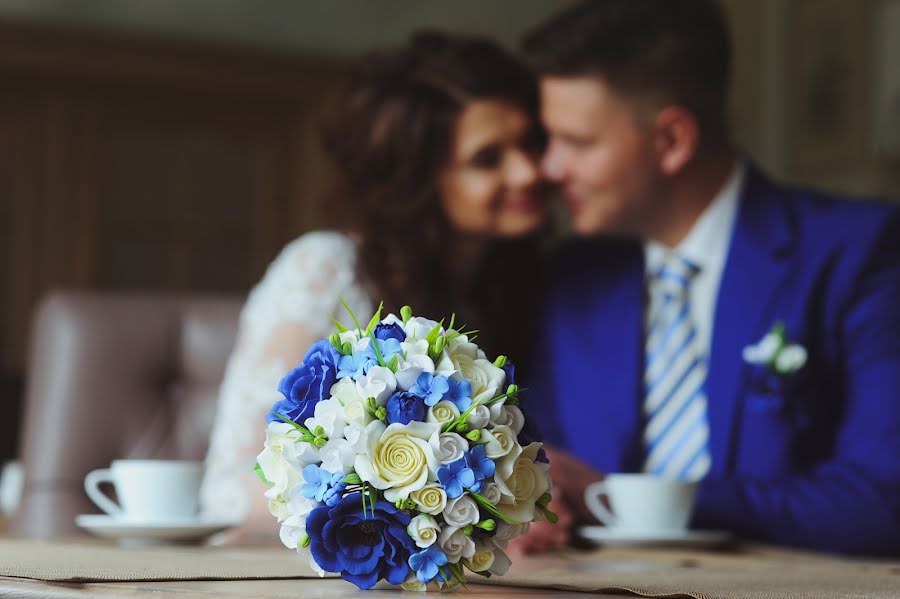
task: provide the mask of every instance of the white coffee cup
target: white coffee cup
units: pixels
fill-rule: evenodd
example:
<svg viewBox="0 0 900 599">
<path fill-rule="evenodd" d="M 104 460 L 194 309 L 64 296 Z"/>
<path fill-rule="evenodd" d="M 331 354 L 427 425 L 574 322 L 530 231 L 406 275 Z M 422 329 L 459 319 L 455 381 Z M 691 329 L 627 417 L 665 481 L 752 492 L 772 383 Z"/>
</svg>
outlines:
<svg viewBox="0 0 900 599">
<path fill-rule="evenodd" d="M 192 519 L 197 517 L 199 491 L 203 470 L 202 462 L 164 460 L 122 459 L 111 462 L 111 467 L 91 471 L 84 479 L 85 490 L 92 501 L 102 510 L 108 514 L 124 519 L 139 521 L 155 521 Z M 119 503 L 113 501 L 99 489 L 102 483 L 110 483 L 114 486 Z"/>
<path fill-rule="evenodd" d="M 697 487 L 697 481 L 680 481 L 663 479 L 652 475 L 635 473 L 631 474 L 610 474 L 603 480 L 589 485 L 584 492 L 587 506 L 597 519 L 610 528 L 630 532 L 644 532 L 686 529 L 691 514 Z M 608 501 L 611 509 L 607 509 L 604 498 Z"/>
</svg>

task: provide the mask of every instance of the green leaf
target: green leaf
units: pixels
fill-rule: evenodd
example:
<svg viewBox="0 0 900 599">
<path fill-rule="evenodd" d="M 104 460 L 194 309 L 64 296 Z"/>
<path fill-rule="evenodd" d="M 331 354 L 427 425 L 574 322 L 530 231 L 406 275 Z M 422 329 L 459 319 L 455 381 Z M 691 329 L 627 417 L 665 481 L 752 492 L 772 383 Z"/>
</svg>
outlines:
<svg viewBox="0 0 900 599">
<path fill-rule="evenodd" d="M 426 336 L 426 340 L 429 346 L 433 345 L 435 341 L 440 334 L 440 331 L 443 325 L 443 318 Z"/>
<path fill-rule="evenodd" d="M 400 309 L 401 319 L 404 324 L 409 321 L 412 316 L 412 311 L 411 306 L 405 305 Z"/>
<path fill-rule="evenodd" d="M 373 332 L 369 331 L 368 334 L 372 347 L 376 356 L 377 361 L 380 366 L 384 367 L 385 363 L 376 339 Z"/>
<path fill-rule="evenodd" d="M 519 522 L 501 513 L 498 508 L 481 494 L 469 491 L 471 495 L 476 502 L 487 511 L 507 523 L 515 525 L 520 524 Z"/>
<path fill-rule="evenodd" d="M 346 327 L 339 322 L 334 316 L 329 314 L 329 316 L 331 320 L 337 329 L 339 333 L 343 333 L 348 331 L 347 327 Z"/>
<path fill-rule="evenodd" d="M 398 354 L 394 354 L 391 358 L 387 365 L 387 369 L 388 367 L 395 375 L 399 369 L 399 363 Z"/>
<path fill-rule="evenodd" d="M 257 462 L 254 467 L 254 471 L 260 480 L 266 485 L 270 487 L 274 484 L 266 478 L 259 463 Z"/>
<path fill-rule="evenodd" d="M 358 335 L 362 335 L 362 329 L 358 320 L 356 316 L 343 298 L 339 297 L 340 302 L 350 316 L 356 327 Z"/>
<path fill-rule="evenodd" d="M 381 315 L 383 308 L 383 300 L 379 305 L 379 306 L 376 312 L 372 317 L 368 323 L 366 329 L 366 334 L 369 334 L 381 320 Z"/>
</svg>

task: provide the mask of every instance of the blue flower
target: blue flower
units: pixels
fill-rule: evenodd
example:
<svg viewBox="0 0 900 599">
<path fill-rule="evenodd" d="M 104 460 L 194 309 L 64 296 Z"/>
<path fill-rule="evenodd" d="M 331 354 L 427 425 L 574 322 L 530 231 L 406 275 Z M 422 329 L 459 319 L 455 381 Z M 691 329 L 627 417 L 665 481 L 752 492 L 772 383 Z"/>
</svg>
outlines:
<svg viewBox="0 0 900 599">
<path fill-rule="evenodd" d="M 458 381 L 452 379 L 448 379 L 449 387 L 447 394 L 445 395 L 445 399 L 452 401 L 459 411 L 463 412 L 469 408 L 472 402 L 471 397 L 471 384 L 466 380 Z"/>
<path fill-rule="evenodd" d="M 343 477 L 339 472 L 334 476 L 339 477 L 338 481 L 333 483 L 324 494 L 323 499 L 326 505 L 333 506 L 337 504 L 341 499 L 343 493 L 347 486 L 347 483 L 343 481 Z"/>
<path fill-rule="evenodd" d="M 402 349 L 401 346 L 400 341 L 394 338 L 390 338 L 382 340 L 376 338 L 376 342 L 384 363 L 387 364 L 394 355 L 400 353 Z M 369 357 L 373 364 L 378 364 L 377 358 L 370 339 L 370 344 L 364 349 L 365 354 Z"/>
<path fill-rule="evenodd" d="M 416 573 L 417 579 L 425 585 L 439 576 L 442 581 L 446 581 L 445 575 L 441 572 L 440 568 L 448 563 L 448 558 L 434 543 L 427 548 L 410 556 L 408 561 L 409 565 Z"/>
<path fill-rule="evenodd" d="M 306 482 L 301 486 L 301 493 L 304 497 L 315 500 L 320 502 L 324 501 L 328 502 L 328 498 L 333 498 L 335 493 L 340 493 L 346 485 L 343 481 L 343 475 L 340 473 L 332 473 L 319 467 L 318 465 L 310 464 L 305 467 L 302 472 L 303 478 Z M 336 492 L 335 489 L 339 486 L 341 487 Z"/>
<path fill-rule="evenodd" d="M 486 456 L 486 451 L 484 445 L 477 445 L 468 452 L 465 452 L 464 456 L 469 467 L 473 472 L 476 481 L 482 481 L 488 477 L 493 476 L 495 469 L 495 465 L 494 461 Z"/>
<path fill-rule="evenodd" d="M 366 351 L 358 351 L 350 355 L 346 355 L 341 357 L 338 363 L 338 378 L 344 378 L 349 377 L 356 379 L 366 373 L 370 367 L 377 364 L 377 360 Z"/>
<path fill-rule="evenodd" d="M 396 423 L 407 424 L 412 421 L 424 421 L 426 411 L 424 399 L 410 392 L 395 392 L 388 400 L 386 404 L 386 419 L 388 424 Z"/>
<path fill-rule="evenodd" d="M 415 384 L 408 390 L 413 393 L 423 398 L 426 406 L 433 406 L 443 399 L 450 387 L 447 377 L 440 375 L 433 375 L 427 372 L 422 372 L 417 378 Z"/>
<path fill-rule="evenodd" d="M 515 384 L 515 366 L 512 361 L 508 359 L 502 368 L 507 376 L 505 381 L 507 385 Z"/>
<path fill-rule="evenodd" d="M 314 560 L 324 571 L 339 572 L 342 578 L 363 589 L 371 588 L 379 579 L 384 578 L 391 584 L 398 585 L 405 581 L 410 571 L 408 560 L 418 549 L 406 530 L 411 518 L 406 512 L 383 500 L 377 501 L 374 506 L 374 517 L 369 509 L 363 514 L 360 492 L 345 495 L 335 506 L 321 506 L 314 509 L 306 519 L 306 532 L 310 538 L 310 550 Z"/>
<path fill-rule="evenodd" d="M 476 483 L 474 472 L 468 466 L 464 456 L 447 465 L 439 468 L 437 474 L 439 481 L 444 488 L 446 494 L 449 499 L 453 499 L 462 495 L 464 490 L 474 486 Z"/>
<path fill-rule="evenodd" d="M 406 341 L 406 334 L 403 328 L 397 323 L 386 324 L 380 323 L 374 329 L 373 333 L 376 339 L 384 340 L 391 339 L 395 339 L 400 342 Z"/>
<path fill-rule="evenodd" d="M 521 410 L 524 417 L 524 425 L 517 437 L 517 441 L 521 447 L 525 448 L 533 442 L 541 442 L 543 439 L 542 434 L 533 419 L 529 418 L 520 402 L 519 409 Z"/>
<path fill-rule="evenodd" d="M 283 421 L 275 413 L 281 414 L 295 422 L 301 423 L 313 415 L 316 404 L 321 400 L 328 397 L 331 387 L 336 381 L 336 368 L 340 356 L 327 339 L 315 342 L 307 352 L 300 364 L 283 377 L 279 384 L 279 390 L 285 398 L 275 403 L 266 417 L 266 422 Z"/>
</svg>

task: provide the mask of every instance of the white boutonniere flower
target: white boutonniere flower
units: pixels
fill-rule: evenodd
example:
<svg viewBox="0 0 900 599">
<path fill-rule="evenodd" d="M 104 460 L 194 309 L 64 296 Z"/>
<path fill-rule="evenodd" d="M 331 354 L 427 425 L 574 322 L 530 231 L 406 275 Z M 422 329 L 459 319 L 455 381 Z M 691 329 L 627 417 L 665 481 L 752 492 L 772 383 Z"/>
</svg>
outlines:
<svg viewBox="0 0 900 599">
<path fill-rule="evenodd" d="M 807 360 L 807 350 L 802 346 L 788 341 L 785 332 L 785 325 L 781 322 L 777 322 L 772 328 L 762 339 L 755 344 L 746 346 L 743 351 L 743 359 L 751 364 L 765 367 L 778 375 L 784 376 L 799 371 L 805 364 Z"/>
</svg>

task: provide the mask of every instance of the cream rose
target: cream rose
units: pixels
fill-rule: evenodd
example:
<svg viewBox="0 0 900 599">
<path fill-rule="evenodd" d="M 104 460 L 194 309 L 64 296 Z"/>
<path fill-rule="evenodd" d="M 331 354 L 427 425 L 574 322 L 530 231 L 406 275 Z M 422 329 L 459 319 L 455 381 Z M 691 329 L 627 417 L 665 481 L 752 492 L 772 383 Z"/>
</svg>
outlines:
<svg viewBox="0 0 900 599">
<path fill-rule="evenodd" d="M 494 558 L 493 563 L 488 570 L 491 574 L 499 576 L 504 576 L 511 565 L 511 561 L 507 555 L 499 548 L 494 551 Z"/>
<path fill-rule="evenodd" d="M 426 514 L 435 515 L 441 513 L 446 506 L 447 498 L 446 493 L 440 485 L 436 483 L 428 483 L 421 489 L 411 492 L 409 497 L 417 504 L 418 511 Z"/>
<path fill-rule="evenodd" d="M 410 492 L 423 488 L 426 483 L 436 479 L 436 473 L 439 463 L 435 456 L 430 441 L 437 442 L 439 428 L 436 424 L 413 421 L 405 425 L 394 423 L 384 428 L 384 424 L 375 420 L 367 429 L 369 443 L 365 454 L 356 456 L 354 464 L 356 472 L 363 480 L 384 491 L 384 496 L 387 501 L 394 502 L 398 499 L 408 499 Z M 379 436 L 376 432 L 383 429 Z"/>
<path fill-rule="evenodd" d="M 467 418 L 467 423 L 470 429 L 482 429 L 490 422 L 490 412 L 487 406 L 482 405 L 478 405 L 470 412 Z"/>
<path fill-rule="evenodd" d="M 397 387 L 397 380 L 394 374 L 390 369 L 380 366 L 372 366 L 367 373 L 358 379 L 355 385 L 357 393 L 364 398 L 374 397 L 376 406 L 384 406 Z"/>
<path fill-rule="evenodd" d="M 489 539 L 497 548 L 504 549 L 507 547 L 509 540 L 527 533 L 529 527 L 529 523 L 510 524 L 498 519 L 496 526 L 496 533 Z"/>
<path fill-rule="evenodd" d="M 421 514 L 412 518 L 407 528 L 407 532 L 419 548 L 426 548 L 436 542 L 440 528 L 435 519 L 431 515 Z"/>
<path fill-rule="evenodd" d="M 465 561 L 466 566 L 473 572 L 483 572 L 488 570 L 493 566 L 494 560 L 494 554 L 495 548 L 487 544 L 478 544 L 474 554 L 471 558 Z"/>
<path fill-rule="evenodd" d="M 548 491 L 550 487 L 548 471 L 548 464 L 535 462 L 535 458 L 542 445 L 541 443 L 531 443 L 517 455 L 513 452 L 498 460 L 495 475 L 495 481 L 503 495 L 500 501 L 501 509 L 507 516 L 519 522 L 528 522 L 534 519 L 535 504 L 538 498 Z"/>
<path fill-rule="evenodd" d="M 504 425 L 509 427 L 515 435 L 519 434 L 524 426 L 525 420 L 524 416 L 520 409 L 516 406 L 508 405 L 499 405 L 504 402 L 499 402 L 491 407 L 491 421 L 496 425 Z"/>
<path fill-rule="evenodd" d="M 482 496 L 494 505 L 498 504 L 502 495 L 495 482 L 485 482 L 482 486 L 480 493 Z"/>
<path fill-rule="evenodd" d="M 451 401 L 443 400 L 428 408 L 426 417 L 426 421 L 439 424 L 443 424 L 459 417 L 460 413 L 459 409 Z"/>
<path fill-rule="evenodd" d="M 456 362 L 457 368 L 466 379 L 470 382 L 472 387 L 471 394 L 473 402 L 486 401 L 496 396 L 505 379 L 505 371 L 495 366 L 488 360 L 480 358 L 473 359 L 466 355 L 460 354 Z"/>
<path fill-rule="evenodd" d="M 483 431 L 481 440 L 484 444 L 487 457 L 494 459 L 500 458 L 515 450 L 518 445 L 516 434 L 507 426 L 503 425 L 498 425 L 492 429 Z"/>
</svg>

